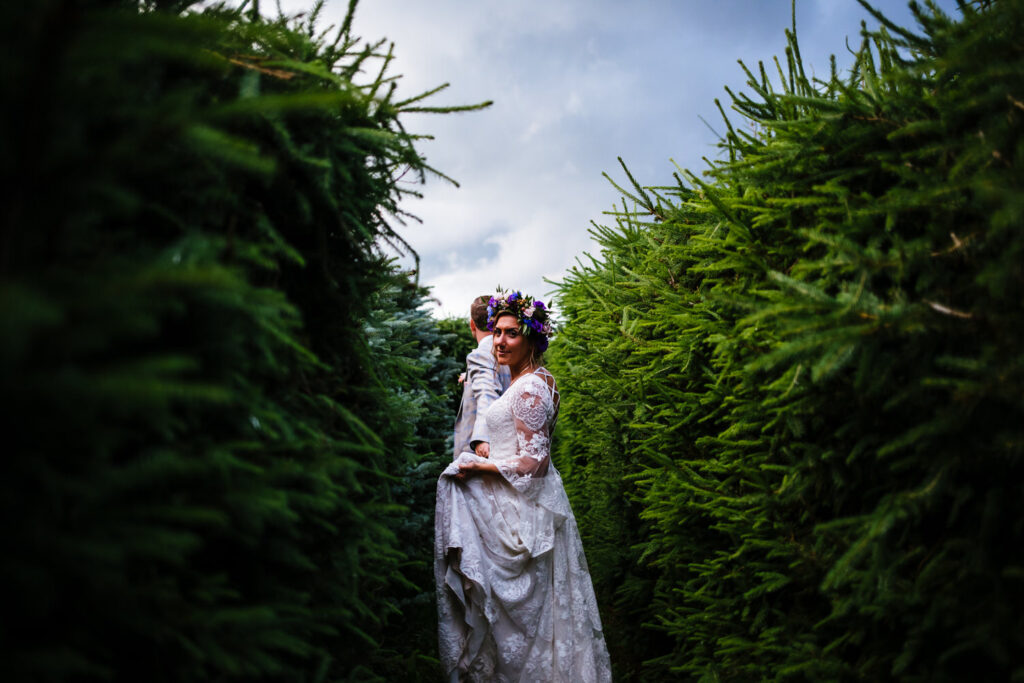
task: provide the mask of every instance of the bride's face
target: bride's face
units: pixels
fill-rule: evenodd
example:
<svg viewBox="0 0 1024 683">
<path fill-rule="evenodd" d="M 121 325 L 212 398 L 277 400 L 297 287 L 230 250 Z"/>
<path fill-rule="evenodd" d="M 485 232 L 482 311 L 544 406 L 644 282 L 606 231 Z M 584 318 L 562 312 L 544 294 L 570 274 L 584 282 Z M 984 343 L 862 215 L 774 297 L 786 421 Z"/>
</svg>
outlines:
<svg viewBox="0 0 1024 683">
<path fill-rule="evenodd" d="M 515 368 L 523 364 L 526 360 L 531 351 L 530 344 L 521 333 L 517 319 L 513 314 L 503 314 L 496 319 L 493 328 L 493 345 L 498 363 Z"/>
</svg>

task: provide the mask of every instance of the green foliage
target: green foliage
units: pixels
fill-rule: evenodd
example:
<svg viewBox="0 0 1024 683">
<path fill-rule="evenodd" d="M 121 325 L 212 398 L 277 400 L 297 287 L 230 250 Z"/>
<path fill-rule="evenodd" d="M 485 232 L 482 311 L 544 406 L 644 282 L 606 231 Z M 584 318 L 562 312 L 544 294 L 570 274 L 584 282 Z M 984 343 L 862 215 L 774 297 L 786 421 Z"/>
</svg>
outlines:
<svg viewBox="0 0 1024 683">
<path fill-rule="evenodd" d="M 397 273 L 392 283 L 381 288 L 372 299 L 373 308 L 365 327 L 377 379 L 388 398 L 372 421 L 382 429 L 381 436 L 386 449 L 405 458 L 391 457 L 389 464 L 396 477 L 391 489 L 394 500 L 404 508 L 397 531 L 398 546 L 406 556 L 401 569 L 405 584 L 392 592 L 402 618 L 392 620 L 375 655 L 374 671 L 388 681 L 435 681 L 444 675 L 436 658 L 437 616 L 434 594 L 433 545 L 435 492 L 438 474 L 451 459 L 455 398 L 462 395 L 456 379 L 465 366 L 464 357 L 457 361 L 454 351 L 462 341 L 441 322 L 433 319 L 424 307 L 428 302 L 427 290 L 413 286 L 405 276 Z"/>
<path fill-rule="evenodd" d="M 466 318 L 448 317 L 437 321 L 438 328 L 450 336 L 450 351 L 449 355 L 464 371 L 466 364 L 466 356 L 478 345 L 468 326 L 468 315 Z M 456 414 L 461 404 L 462 396 L 461 391 L 455 391 L 452 395 L 451 408 Z M 453 451 L 455 442 L 451 442 L 449 451 Z"/>
<path fill-rule="evenodd" d="M 726 155 L 701 177 L 686 173 L 674 187 L 642 187 L 631 177 L 613 227 L 594 227 L 602 254 L 573 270 L 559 289 L 564 326 L 555 354 L 563 393 L 559 456 L 583 531 L 621 678 L 963 681 L 981 672 L 997 681 L 1024 677 L 1019 654 L 1024 648 L 1024 527 L 1017 504 L 1024 496 L 1024 352 L 1022 339 L 1024 109 L 1018 88 L 1024 68 L 1024 2 L 1004 0 L 962 7 L 960 20 L 914 5 L 919 33 L 890 24 L 864 38 L 850 73 L 815 82 L 804 73 L 794 34 L 774 84 L 763 67 L 748 73 L 751 95 L 735 94 L 732 107 L 743 119 L 720 143 Z M 655 637 L 636 633 L 640 621 Z"/>
<path fill-rule="evenodd" d="M 432 173 L 397 118 L 405 111 L 424 111 L 419 98 L 397 102 L 382 44 L 361 47 L 350 31 L 351 16 L 335 31 L 317 32 L 315 10 L 299 23 L 217 5 L 188 13 L 189 2 L 6 2 L 0 18 L 11 55 L 2 65 L 0 164 L 11 191 L 0 219 L 0 383 L 5 400 L 2 425 L 8 440 L 0 489 L 5 556 L 0 568 L 5 613 L 0 650 L 4 680 L 192 681 L 216 679 L 365 680 L 403 665 L 409 671 L 429 669 L 434 649 L 432 609 L 430 640 L 395 640 L 395 629 L 426 629 L 402 620 L 410 594 L 423 602 L 423 513 L 424 468 L 440 459 L 452 415 L 443 410 L 455 380 L 449 341 L 419 309 L 424 294 L 394 272 L 379 247 L 402 242 L 388 221 L 403 218 L 397 201 L 414 190 L 398 181 Z M 375 653 L 385 643 L 400 643 L 384 656 Z"/>
</svg>

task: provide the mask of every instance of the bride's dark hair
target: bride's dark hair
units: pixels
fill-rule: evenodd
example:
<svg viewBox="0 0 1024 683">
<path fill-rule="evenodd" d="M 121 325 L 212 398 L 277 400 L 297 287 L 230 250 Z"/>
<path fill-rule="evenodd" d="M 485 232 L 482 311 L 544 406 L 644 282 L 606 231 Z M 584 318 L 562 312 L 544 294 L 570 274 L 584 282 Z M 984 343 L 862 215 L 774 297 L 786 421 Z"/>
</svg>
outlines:
<svg viewBox="0 0 1024 683">
<path fill-rule="evenodd" d="M 533 365 L 539 367 L 542 363 L 544 351 L 540 350 L 535 338 L 529 335 L 524 338 L 530 343 L 530 358 Z"/>
</svg>

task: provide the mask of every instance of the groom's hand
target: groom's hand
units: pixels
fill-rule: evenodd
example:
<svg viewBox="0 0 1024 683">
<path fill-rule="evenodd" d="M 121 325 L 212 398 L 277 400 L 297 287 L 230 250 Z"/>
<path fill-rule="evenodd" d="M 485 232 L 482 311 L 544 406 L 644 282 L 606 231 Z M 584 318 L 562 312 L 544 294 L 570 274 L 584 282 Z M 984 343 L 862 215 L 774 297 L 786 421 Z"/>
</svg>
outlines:
<svg viewBox="0 0 1024 683">
<path fill-rule="evenodd" d="M 485 458 L 489 458 L 489 443 L 481 441 L 476 445 L 475 449 L 475 453 L 479 456 Z"/>
</svg>

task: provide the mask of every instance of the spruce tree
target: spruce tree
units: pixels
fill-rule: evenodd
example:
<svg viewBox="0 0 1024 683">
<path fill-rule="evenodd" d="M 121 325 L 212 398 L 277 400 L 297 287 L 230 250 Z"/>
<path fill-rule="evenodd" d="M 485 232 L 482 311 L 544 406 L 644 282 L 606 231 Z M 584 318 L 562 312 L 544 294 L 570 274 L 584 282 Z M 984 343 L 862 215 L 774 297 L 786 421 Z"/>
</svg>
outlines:
<svg viewBox="0 0 1024 683">
<path fill-rule="evenodd" d="M 883 27 L 865 35 L 850 72 L 814 81 L 803 68 L 794 31 L 782 62 L 748 71 L 750 92 L 732 95 L 733 116 L 721 145 L 725 157 L 700 175 L 681 172 L 673 187 L 644 187 L 628 174 L 614 227 L 595 227 L 602 254 L 577 267 L 561 285 L 561 308 L 567 320 L 558 349 L 563 398 L 560 455 L 571 464 L 572 495 L 591 547 L 611 559 L 597 578 L 610 622 L 639 620 L 670 643 L 616 636 L 638 655 L 619 664 L 629 678 L 954 681 L 980 675 L 1002 680 L 1021 677 L 1024 535 L 1017 508 L 1022 491 L 1024 348 L 1020 340 L 1022 115 L 1017 89 L 1024 58 L 1018 38 L 1024 25 L 1024 3 L 1014 0 L 961 5 L 959 19 L 912 3 L 918 29 L 898 27 L 870 8 Z M 599 518 L 602 502 L 621 500 L 608 520 Z M 624 527 L 631 545 L 614 546 Z"/>
<path fill-rule="evenodd" d="M 428 590 L 417 573 L 426 521 L 407 517 L 412 471 L 438 457 L 445 417 L 415 409 L 397 423 L 389 410 L 434 402 L 444 406 L 455 372 L 436 326 L 417 311 L 423 293 L 397 275 L 383 254 L 389 244 L 402 249 L 400 198 L 417 190 L 399 181 L 433 174 L 399 120 L 404 111 L 425 111 L 421 97 L 400 100 L 389 68 L 394 56 L 385 43 L 363 44 L 352 31 L 353 3 L 343 24 L 323 31 L 316 24 L 320 5 L 293 21 L 216 3 L 45 0 L 3 5 L 0 20 L 12 58 L 2 64 L 0 165 L 13 190 L 0 219 L 0 382 L 5 400 L 2 425 L 8 439 L 0 488 L 2 503 L 2 677 L 6 680 L 371 680 L 392 671 L 429 670 L 434 642 L 404 641 L 401 651 L 381 649 L 397 628 L 426 627 L 399 622 L 410 594 Z M 382 309 L 409 325 L 369 337 Z"/>
</svg>

